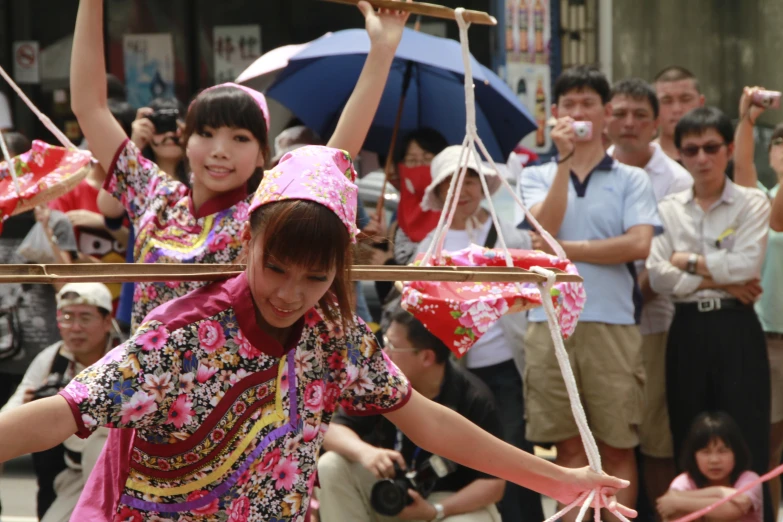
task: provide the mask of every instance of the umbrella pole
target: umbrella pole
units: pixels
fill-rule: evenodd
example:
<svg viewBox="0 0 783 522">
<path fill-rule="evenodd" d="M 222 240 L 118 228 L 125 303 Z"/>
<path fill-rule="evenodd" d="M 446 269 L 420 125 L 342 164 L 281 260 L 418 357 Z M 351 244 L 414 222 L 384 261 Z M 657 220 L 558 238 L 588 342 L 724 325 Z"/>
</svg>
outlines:
<svg viewBox="0 0 783 522">
<path fill-rule="evenodd" d="M 396 148 L 397 140 L 407 94 L 412 76 L 413 63 L 409 61 L 406 65 L 406 68 L 403 80 L 402 92 L 390 143 L 389 150 L 387 154 L 384 170 L 384 179 L 376 209 L 376 214 L 379 218 L 383 217 L 386 187 L 394 167 L 394 152 Z M 417 17 L 416 30 L 420 29 L 420 17 Z"/>
</svg>

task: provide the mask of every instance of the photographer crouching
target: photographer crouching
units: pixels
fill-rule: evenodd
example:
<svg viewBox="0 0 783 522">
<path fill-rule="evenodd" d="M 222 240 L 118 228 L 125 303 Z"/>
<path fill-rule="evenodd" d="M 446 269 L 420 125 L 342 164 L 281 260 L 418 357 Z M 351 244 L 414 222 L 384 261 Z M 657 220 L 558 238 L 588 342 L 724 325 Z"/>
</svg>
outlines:
<svg viewBox="0 0 783 522">
<path fill-rule="evenodd" d="M 464 522 L 499 522 L 501 518 L 495 505 L 503 497 L 505 482 L 430 454 L 417 447 L 383 416 L 350 417 L 340 410 L 335 416 L 325 436 L 323 447 L 327 451 L 318 461 L 320 515 L 322 522 L 360 521 L 391 522 L 402 520 Z M 483 382 L 451 362 L 449 349 L 409 313 L 400 310 L 394 316 L 386 333 L 384 351 L 409 380 L 414 389 L 426 397 L 452 409 L 495 436 L 500 436 L 501 426 L 491 393 Z"/>
<path fill-rule="evenodd" d="M 112 333 L 114 329 L 111 315 L 112 305 L 112 294 L 105 285 L 98 283 L 73 283 L 64 285 L 57 295 L 57 323 L 62 340 L 46 348 L 33 360 L 16 391 L 1 411 L 13 409 L 32 401 L 56 395 L 74 377 L 84 369 L 100 360 L 117 342 Z M 106 435 L 99 430 L 86 440 L 73 436 L 60 445 L 47 451 L 33 454 L 34 466 L 39 488 L 37 496 L 37 512 L 41 522 L 64 522 L 69 520 L 91 469 L 96 459 L 102 448 Z"/>
</svg>

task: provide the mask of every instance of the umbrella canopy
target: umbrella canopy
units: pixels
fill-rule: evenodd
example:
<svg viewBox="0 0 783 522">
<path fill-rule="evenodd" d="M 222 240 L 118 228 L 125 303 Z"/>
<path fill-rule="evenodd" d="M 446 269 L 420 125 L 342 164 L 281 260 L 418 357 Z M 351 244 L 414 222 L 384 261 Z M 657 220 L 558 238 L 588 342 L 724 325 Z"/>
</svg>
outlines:
<svg viewBox="0 0 783 522">
<path fill-rule="evenodd" d="M 403 134 L 421 127 L 431 127 L 441 132 L 450 144 L 461 144 L 464 138 L 466 117 L 465 111 L 464 68 L 460 44 L 456 41 L 405 29 L 379 108 L 364 147 L 383 155 L 387 153 L 393 132 L 400 101 L 405 91 L 405 104 L 399 129 Z M 357 82 L 370 48 L 369 38 L 365 30 L 352 29 L 337 32 L 314 41 L 290 59 L 266 93 L 269 97 L 277 100 L 322 137 L 331 134 Z M 508 86 L 498 77 L 471 57 L 476 89 L 477 124 L 479 134 L 494 160 L 503 161 L 524 136 L 536 128 L 533 119 Z"/>
<path fill-rule="evenodd" d="M 275 79 L 278 73 L 288 65 L 289 59 L 305 49 L 305 48 L 313 42 L 306 42 L 308 43 L 288 45 L 276 48 L 264 54 L 255 61 L 236 78 L 236 83 L 245 85 L 261 92 L 265 91 Z M 332 33 L 328 32 L 321 38 L 330 36 Z"/>
</svg>

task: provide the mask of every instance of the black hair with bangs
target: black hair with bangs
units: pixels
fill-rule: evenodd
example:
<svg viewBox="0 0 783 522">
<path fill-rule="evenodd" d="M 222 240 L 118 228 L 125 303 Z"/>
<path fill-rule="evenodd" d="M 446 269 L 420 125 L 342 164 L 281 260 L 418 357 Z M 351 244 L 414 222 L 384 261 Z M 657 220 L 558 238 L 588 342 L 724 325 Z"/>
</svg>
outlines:
<svg viewBox="0 0 783 522">
<path fill-rule="evenodd" d="M 743 472 L 750 470 L 751 460 L 751 453 L 739 427 L 730 415 L 724 412 L 705 412 L 695 418 L 683 445 L 680 466 L 690 477 L 699 488 L 703 488 L 709 485 L 708 479 L 700 472 L 696 459 L 696 453 L 700 450 L 707 448 L 713 440 L 721 440 L 734 454 L 735 464 L 730 476 L 730 481 L 733 485 Z"/>
<path fill-rule="evenodd" d="M 251 233 L 253 237 L 262 234 L 264 258 L 264 265 L 270 257 L 281 263 L 321 271 L 336 270 L 336 275 L 328 293 L 319 300 L 319 304 L 327 319 L 333 322 L 339 320 L 335 313 L 339 311 L 341 321 L 344 327 L 353 322 L 351 300 L 353 293 L 350 275 L 350 271 L 353 261 L 353 252 L 350 235 L 345 225 L 335 213 L 325 206 L 309 200 L 284 200 L 262 206 L 253 212 L 250 218 Z"/>
<path fill-rule="evenodd" d="M 207 126 L 215 129 L 226 127 L 248 130 L 258 141 L 265 159 L 268 161 L 270 151 L 267 127 L 263 112 L 253 97 L 241 89 L 229 86 L 222 86 L 202 92 L 193 102 L 187 113 L 183 135 L 183 146 L 187 145 L 188 141 L 193 134 L 203 131 Z M 263 168 L 258 168 L 248 181 L 247 193 L 254 193 L 263 176 Z"/>
</svg>

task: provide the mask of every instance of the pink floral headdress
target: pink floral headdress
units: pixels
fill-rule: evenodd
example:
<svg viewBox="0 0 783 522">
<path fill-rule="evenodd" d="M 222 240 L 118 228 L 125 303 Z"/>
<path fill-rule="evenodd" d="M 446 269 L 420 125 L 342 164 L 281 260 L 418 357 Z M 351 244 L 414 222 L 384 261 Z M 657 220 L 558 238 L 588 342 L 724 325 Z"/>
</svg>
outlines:
<svg viewBox="0 0 783 522">
<path fill-rule="evenodd" d="M 265 96 L 260 92 L 242 85 L 231 83 L 224 83 L 206 89 L 201 93 L 205 93 L 223 87 L 231 87 L 239 89 L 251 96 L 261 109 L 266 123 L 267 131 L 270 129 L 270 114 Z"/>
<path fill-rule="evenodd" d="M 266 172 L 257 190 L 250 207 L 250 213 L 266 204 L 287 200 L 306 200 L 313 201 L 327 207 L 339 217 L 346 227 L 354 243 L 358 232 L 356 221 L 358 198 L 358 188 L 355 183 L 356 175 L 350 155 L 345 151 L 323 146 L 305 146 L 284 155 L 275 169 Z"/>
</svg>

